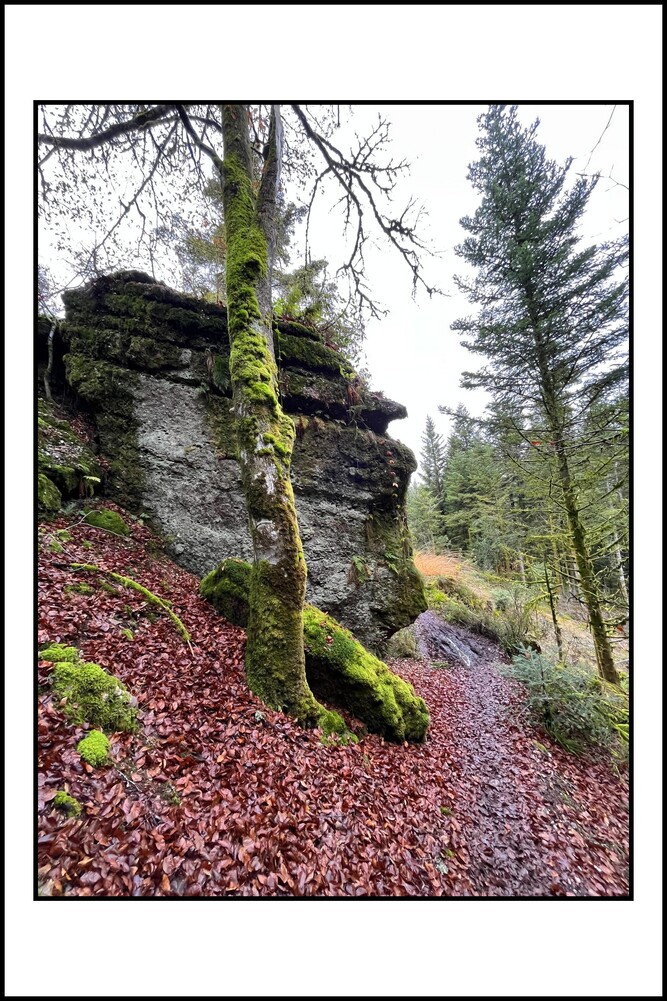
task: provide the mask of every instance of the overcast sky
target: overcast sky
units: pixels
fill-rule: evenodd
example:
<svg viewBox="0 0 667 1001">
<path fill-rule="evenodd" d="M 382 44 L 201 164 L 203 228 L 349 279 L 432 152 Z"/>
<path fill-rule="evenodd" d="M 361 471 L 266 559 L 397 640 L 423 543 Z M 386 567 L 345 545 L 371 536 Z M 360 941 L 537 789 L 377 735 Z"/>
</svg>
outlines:
<svg viewBox="0 0 667 1001">
<path fill-rule="evenodd" d="M 472 414 L 481 415 L 486 399 L 482 391 L 465 392 L 459 388 L 461 372 L 482 365 L 482 359 L 466 351 L 450 328 L 453 321 L 472 312 L 464 296 L 457 291 L 451 276 L 467 267 L 452 250 L 466 235 L 459 224 L 460 217 L 474 213 L 479 199 L 466 177 L 468 165 L 479 156 L 474 141 L 479 134 L 477 119 L 485 105 L 356 106 L 349 125 L 362 135 L 380 111 L 391 123 L 396 159 L 409 158 L 412 167 L 400 186 L 405 201 L 412 194 L 428 209 L 426 230 L 434 247 L 443 256 L 425 263 L 430 280 L 448 294 L 431 298 L 421 291 L 414 302 L 411 295 L 411 275 L 405 262 L 385 243 L 368 255 L 369 281 L 377 299 L 390 311 L 385 318 L 368 322 L 365 350 L 373 387 L 408 406 L 408 419 L 391 424 L 390 433 L 410 446 L 419 458 L 421 435 L 429 413 L 445 438 L 449 429 L 449 419 L 438 412 L 438 405 L 465 404 Z M 572 155 L 571 178 L 577 170 L 613 176 L 618 185 L 601 179 L 592 196 L 580 231 L 589 242 L 611 238 L 627 228 L 629 140 L 629 110 L 625 105 L 557 105 L 521 105 L 519 115 L 525 125 L 540 119 L 539 137 L 551 158 L 561 163 Z M 324 203 L 316 216 L 313 239 L 318 252 L 333 262 L 341 226 L 339 214 L 325 215 Z"/>
<path fill-rule="evenodd" d="M 463 370 L 480 366 L 482 360 L 466 351 L 450 328 L 453 321 L 471 312 L 465 298 L 456 289 L 452 276 L 468 267 L 452 250 L 465 236 L 459 224 L 461 216 L 474 213 L 479 199 L 466 177 L 468 166 L 476 157 L 477 118 L 486 105 L 358 105 L 341 108 L 341 127 L 334 140 L 341 149 L 357 135 L 369 135 L 380 114 L 390 122 L 391 146 L 377 158 L 410 162 L 396 186 L 391 211 L 398 214 L 412 197 L 426 210 L 418 230 L 438 256 L 421 255 L 427 281 L 444 292 L 430 299 L 422 289 L 413 300 L 411 271 L 399 254 L 373 227 L 369 211 L 364 221 L 371 239 L 366 250 L 368 284 L 374 297 L 387 311 L 385 318 L 368 321 L 364 360 L 374 388 L 407 406 L 408 419 L 393 423 L 389 431 L 419 454 L 426 417 L 430 415 L 446 439 L 450 420 L 439 413 L 438 406 L 463 404 L 475 415 L 481 415 L 487 399 L 481 390 L 465 392 L 458 387 Z M 579 170 L 613 176 L 617 183 L 602 180 L 593 194 L 581 229 L 587 240 L 606 239 L 627 226 L 629 113 L 627 105 L 527 105 L 520 105 L 520 116 L 526 125 L 540 117 L 539 140 L 546 144 L 548 155 L 559 162 L 574 157 L 570 178 Z M 332 271 L 347 258 L 341 209 L 334 206 L 341 194 L 333 181 L 316 202 L 309 227 L 311 256 L 329 260 Z M 41 235 L 40 255 L 63 285 L 72 273 L 62 266 L 67 256 L 54 250 L 54 241 Z M 138 219 L 132 212 L 123 225 L 128 255 L 113 266 L 149 268 L 148 260 L 134 260 L 135 245 L 129 238 L 140 231 Z M 126 160 L 120 158 L 116 174 L 127 190 L 104 189 L 103 193 L 115 212 L 119 195 L 126 200 L 137 182 L 127 173 Z M 74 248 L 93 239 L 78 223 L 69 223 L 69 242 Z M 292 267 L 303 261 L 304 224 L 294 233 Z M 162 272 L 158 258 L 155 275 L 170 282 L 169 272 Z M 296 196 L 288 185 L 287 199 Z"/>
</svg>

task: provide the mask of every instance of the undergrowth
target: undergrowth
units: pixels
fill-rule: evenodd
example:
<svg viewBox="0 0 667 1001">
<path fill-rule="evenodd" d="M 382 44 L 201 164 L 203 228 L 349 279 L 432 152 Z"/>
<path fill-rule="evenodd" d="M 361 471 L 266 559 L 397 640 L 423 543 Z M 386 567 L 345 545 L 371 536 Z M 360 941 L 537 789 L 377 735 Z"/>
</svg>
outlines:
<svg viewBox="0 0 667 1001">
<path fill-rule="evenodd" d="M 548 657 L 529 650 L 521 655 L 515 656 L 509 665 L 499 666 L 503 673 L 521 682 L 526 688 L 525 710 L 531 722 L 542 729 L 568 751 L 579 755 L 591 748 L 599 748 L 624 761 L 627 757 L 629 734 L 628 694 L 622 690 L 605 682 L 582 665 L 559 664 Z"/>
</svg>

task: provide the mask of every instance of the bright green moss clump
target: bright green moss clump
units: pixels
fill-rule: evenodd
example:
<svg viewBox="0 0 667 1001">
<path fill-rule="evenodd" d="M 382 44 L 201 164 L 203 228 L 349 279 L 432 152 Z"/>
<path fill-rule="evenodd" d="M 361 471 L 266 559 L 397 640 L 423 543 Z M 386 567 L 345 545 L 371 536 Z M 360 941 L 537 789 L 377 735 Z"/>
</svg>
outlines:
<svg viewBox="0 0 667 1001">
<path fill-rule="evenodd" d="M 121 731 L 134 731 L 136 727 L 136 709 L 131 704 L 131 696 L 120 680 L 104 671 L 99 665 L 91 663 L 61 662 L 55 664 L 53 675 L 53 687 L 60 697 L 66 700 L 64 710 L 69 719 L 78 725 L 86 723 L 100 727 L 110 732 Z"/>
<path fill-rule="evenodd" d="M 393 740 L 421 741 L 424 737 L 429 723 L 428 710 L 423 700 L 416 696 L 411 686 L 389 670 L 385 664 L 366 650 L 351 634 L 333 619 L 313 606 L 306 605 L 304 611 L 304 637 L 306 649 L 306 671 L 309 685 L 317 697 L 333 702 L 347 709 L 364 722 L 368 729 Z M 248 597 L 251 573 L 250 565 L 238 559 L 230 559 L 222 563 L 203 580 L 199 592 L 232 623 L 245 626 L 248 620 Z"/>
<path fill-rule="evenodd" d="M 130 530 L 128 526 L 121 516 L 108 508 L 103 510 L 89 512 L 86 516 L 86 522 L 92 526 L 101 528 L 121 536 L 130 536 Z"/>
<path fill-rule="evenodd" d="M 107 763 L 109 755 L 110 745 L 108 738 L 101 731 L 93 730 L 77 744 L 77 750 L 83 760 L 94 767 L 99 767 Z"/>
<path fill-rule="evenodd" d="M 77 817 L 81 814 L 82 808 L 80 802 L 62 790 L 57 792 L 53 800 L 53 806 L 58 809 L 66 813 L 71 817 Z"/>
<path fill-rule="evenodd" d="M 80 658 L 79 651 L 75 648 L 58 643 L 48 645 L 39 654 L 39 659 L 53 663 L 74 662 L 78 662 Z"/>
</svg>

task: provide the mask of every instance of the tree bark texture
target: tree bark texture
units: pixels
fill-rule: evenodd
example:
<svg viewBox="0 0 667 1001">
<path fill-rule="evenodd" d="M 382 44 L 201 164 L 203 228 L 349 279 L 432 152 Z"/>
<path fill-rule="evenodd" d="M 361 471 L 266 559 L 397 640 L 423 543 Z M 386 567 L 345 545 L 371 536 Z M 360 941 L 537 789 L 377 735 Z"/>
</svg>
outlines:
<svg viewBox="0 0 667 1001">
<path fill-rule="evenodd" d="M 248 686 L 270 707 L 287 712 L 306 724 L 317 724 L 325 712 L 311 693 L 306 680 L 303 629 L 306 570 L 289 472 L 295 435 L 294 425 L 280 407 L 272 328 L 271 277 L 275 247 L 276 199 L 280 180 L 281 132 L 279 107 L 273 106 L 268 149 L 258 195 L 254 191 L 247 105 L 222 105 L 224 156 L 222 175 L 227 256 L 226 275 L 231 379 L 241 473 L 254 551 L 246 656 Z"/>
</svg>

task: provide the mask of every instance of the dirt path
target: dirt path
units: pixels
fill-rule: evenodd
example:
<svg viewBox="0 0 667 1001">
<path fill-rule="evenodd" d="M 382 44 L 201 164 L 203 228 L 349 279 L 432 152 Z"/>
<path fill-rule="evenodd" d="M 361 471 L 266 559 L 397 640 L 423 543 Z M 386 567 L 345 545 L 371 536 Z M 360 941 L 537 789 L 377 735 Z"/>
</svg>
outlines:
<svg viewBox="0 0 667 1001">
<path fill-rule="evenodd" d="M 458 850 L 467 854 L 468 876 L 475 896 L 622 895 L 628 892 L 627 863 L 627 787 L 624 780 L 614 775 L 606 764 L 579 760 L 565 753 L 542 735 L 528 733 L 519 725 L 520 686 L 498 673 L 498 649 L 489 641 L 448 626 L 448 642 L 461 649 L 467 663 L 422 662 L 420 672 L 436 671 L 445 676 L 440 709 L 431 737 L 447 742 L 457 790 L 455 815 L 460 825 L 463 842 Z M 441 620 L 429 621 L 427 612 L 421 629 L 422 644 L 433 654 L 442 654 Z"/>
</svg>

